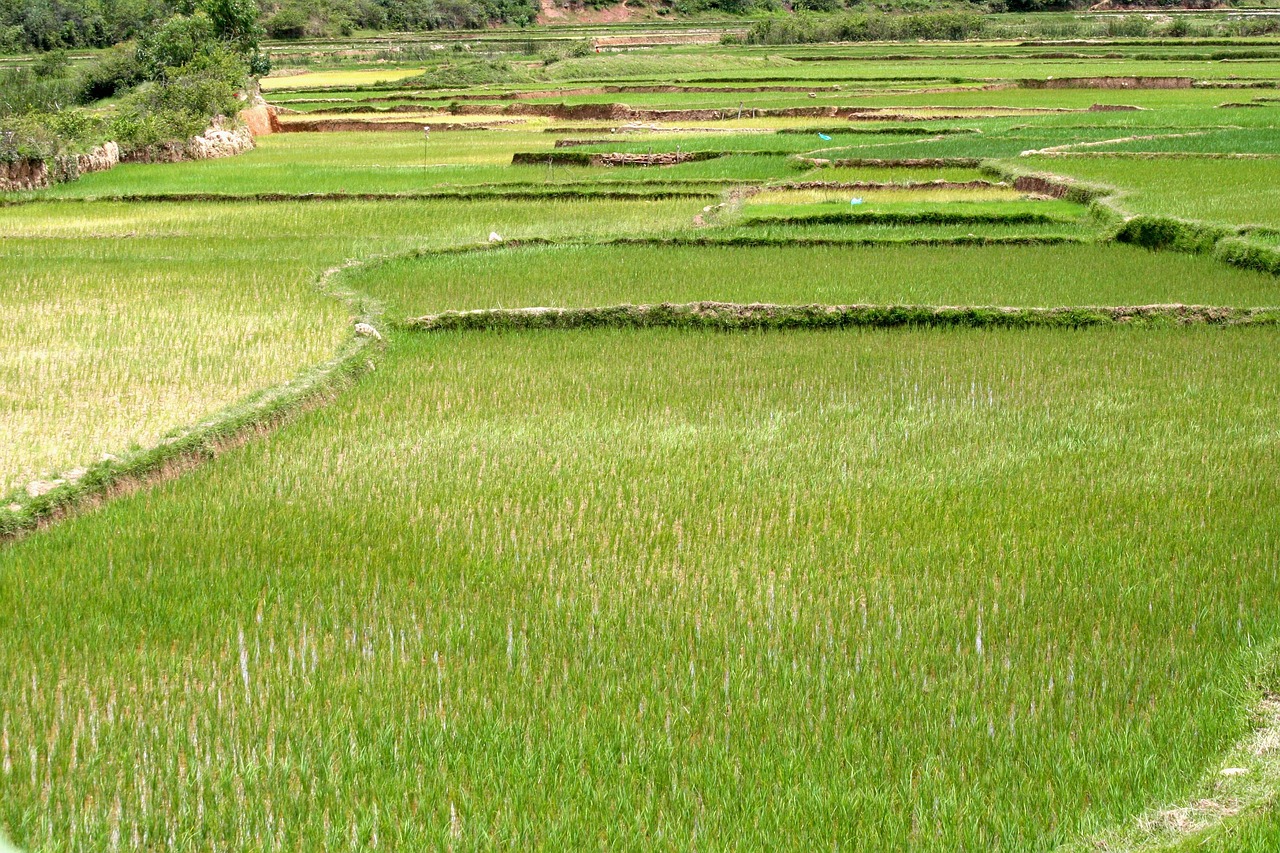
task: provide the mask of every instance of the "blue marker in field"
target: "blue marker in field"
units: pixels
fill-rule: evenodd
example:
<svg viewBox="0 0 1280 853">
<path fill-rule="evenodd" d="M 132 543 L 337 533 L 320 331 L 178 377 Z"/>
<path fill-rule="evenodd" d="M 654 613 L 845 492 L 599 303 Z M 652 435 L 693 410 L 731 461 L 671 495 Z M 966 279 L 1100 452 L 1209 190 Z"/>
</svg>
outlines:
<svg viewBox="0 0 1280 853">
<path fill-rule="evenodd" d="M 818 134 L 821 139 L 826 141 L 830 141 L 832 137 L 824 133 L 820 132 Z"/>
<path fill-rule="evenodd" d="M 851 198 L 850 204 L 854 206 L 863 204 L 864 202 L 862 198 Z"/>
</svg>

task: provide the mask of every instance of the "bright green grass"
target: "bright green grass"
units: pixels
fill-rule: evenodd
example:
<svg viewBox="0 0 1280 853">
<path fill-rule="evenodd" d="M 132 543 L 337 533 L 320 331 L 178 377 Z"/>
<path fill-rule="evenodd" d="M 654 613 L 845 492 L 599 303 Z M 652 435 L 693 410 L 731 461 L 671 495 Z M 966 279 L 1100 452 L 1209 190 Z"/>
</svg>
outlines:
<svg viewBox="0 0 1280 853">
<path fill-rule="evenodd" d="M 688 163 L 661 169 L 605 169 L 574 166 L 510 166 L 511 156 L 518 151 L 550 150 L 556 138 L 549 134 L 512 131 L 458 132 L 434 134 L 426 146 L 418 133 L 347 133 L 285 134 L 263 138 L 255 151 L 230 159 L 161 165 L 125 165 L 111 171 L 88 175 L 73 183 L 60 185 L 45 193 L 51 197 L 93 198 L 126 195 L 201 194 L 238 195 L 257 193 L 413 193 L 451 189 L 487 191 L 494 185 L 592 185 L 599 181 L 617 183 L 725 182 L 734 180 L 758 182 L 795 174 L 797 167 L 782 156 L 741 156 L 715 161 Z"/>
<path fill-rule="evenodd" d="M 1228 268 L 1207 258 L 1155 253 L 1117 245 L 1033 247 L 807 247 L 803 248 L 626 246 L 506 249 L 398 260 L 375 267 L 356 277 L 353 285 L 386 301 L 400 315 L 483 308 L 540 306 L 571 307 L 702 300 L 796 304 L 902 303 L 956 305 L 1118 305 L 1174 302 L 1250 306 L 1280 305 L 1280 287 L 1270 275 Z"/>
<path fill-rule="evenodd" d="M 9 773 L 0 776 L 0 819 L 19 843 L 44 849 L 111 847 L 111 837 L 178 849 L 372 848 L 467 846 L 701 846 L 1039 850 L 1178 796 L 1243 728 L 1249 648 L 1274 636 L 1280 598 L 1277 570 L 1277 341 L 1274 331 L 1101 332 L 744 334 L 590 333 L 427 335 L 400 341 L 378 371 L 340 401 L 183 478 L 0 551 L 0 672 Z"/>
<path fill-rule="evenodd" d="M 725 334 L 609 333 L 418 335 L 386 328 L 392 348 L 371 377 L 333 405 L 190 476 L 0 550 L 0 831 L 40 850 L 181 848 L 684 847 L 1033 850 L 1102 837 L 1146 810 L 1184 804 L 1245 730 L 1260 651 L 1278 639 L 1276 332 L 1263 330 L 1115 330 L 1094 332 Z M 661 233 L 712 239 L 1093 235 L 1095 224 L 735 227 L 730 212 L 708 213 L 713 227 L 684 231 L 706 202 L 508 202 L 125 204 L 81 201 L 0 209 L 0 305 L 15 317 L 0 346 L 26 358 L 0 384 L 14 470 L 66 467 L 183 421 L 327 353 L 350 321 L 310 289 L 320 270 L 347 259 L 505 237 L 590 238 Z M 1147 112 L 1076 112 L 938 121 L 983 132 L 924 144 L 917 137 L 620 134 L 609 150 L 722 145 L 737 155 L 668 169 L 509 166 L 515 151 L 549 151 L 557 136 L 534 127 L 478 133 L 283 135 L 232 161 L 120 168 L 55 189 L 50 195 L 571 189 L 714 190 L 798 180 L 971 180 L 974 170 L 816 169 L 758 150 L 856 149 L 860 156 L 1010 156 L 1043 145 L 1210 128 L 1214 151 L 1267 146 L 1272 110 L 1215 110 L 1255 92 L 975 89 L 975 81 L 1107 73 L 1280 78 L 1280 62 L 1211 62 L 1218 47 L 1085 45 L 1051 50 L 1114 51 L 1129 58 L 1047 59 L 1044 47 L 1007 44 L 662 49 L 549 65 L 546 77 L 646 84 L 689 78 L 733 92 L 564 94 L 547 101 L 619 101 L 657 108 L 859 105 L 929 114 L 1131 103 Z M 1091 245 L 1035 248 L 530 248 L 399 260 L 351 274 L 349 282 L 390 302 L 389 321 L 449 308 L 699 300 L 1049 305 L 1169 302 L 1275 306 L 1275 279 L 1191 257 Z M 1013 162 L 1117 184 L 1132 210 L 1280 226 L 1273 164 L 1046 158 Z M 1272 822 L 1255 814 L 1220 828 L 1221 849 L 1268 849 Z M 390 67 L 331 78 L 321 97 L 379 97 L 349 88 L 388 78 Z M 832 127 L 832 118 L 745 118 L 716 128 Z M 812 85 L 815 92 L 744 92 L 751 82 Z M 55 340 L 56 361 L 26 357 Z M 849 62 L 793 62 L 831 51 Z"/>
<path fill-rule="evenodd" d="M 855 222 L 784 224 L 768 220 L 746 223 L 739 219 L 736 223 L 726 219 L 727 224 L 705 233 L 708 238 L 752 241 L 821 240 L 898 242 L 967 239 L 1013 239 L 1025 242 L 1042 238 L 1066 238 L 1076 241 L 1096 241 L 1100 236 L 1098 226 L 1088 222 L 1020 223 L 965 223 L 948 225 L 930 224 L 897 225 L 874 221 Z"/>
<path fill-rule="evenodd" d="M 972 218 L 975 226 L 984 224 L 981 219 L 1036 220 L 1038 224 L 1076 222 L 1088 216 L 1088 209 L 1076 203 L 1059 200 L 961 201 L 921 202 L 876 200 L 870 201 L 851 190 L 844 200 L 812 203 L 765 203 L 750 205 L 743 211 L 745 224 L 760 223 L 771 221 L 836 220 L 842 217 L 863 218 L 872 222 L 877 217 L 927 220 L 932 217 Z M 860 197 L 863 203 L 855 205 L 850 202 Z"/>
<path fill-rule="evenodd" d="M 771 78 L 821 80 L 848 83 L 867 78 L 976 79 L 1044 79 L 1052 77 L 1141 76 L 1188 76 L 1198 79 L 1218 79 L 1236 76 L 1265 79 L 1280 78 L 1280 61 L 1273 60 L 1242 65 L 1206 60 L 1061 59 L 1020 58 L 1009 60 L 984 58 L 964 59 L 947 57 L 936 60 L 916 60 L 896 61 L 892 59 L 838 64 L 825 62 L 797 63 L 779 73 L 779 69 L 764 67 L 735 70 L 732 76 L 743 80 Z M 680 74 L 676 71 L 678 80 L 706 80 L 730 75 L 707 73 Z M 1122 90 L 1094 90 L 1098 95 L 1109 100 L 1116 95 L 1133 94 Z M 1082 90 L 1047 90 L 1051 94 Z"/>
<path fill-rule="evenodd" d="M 0 422 L 4 423 L 0 452 L 0 495 L 52 471 L 97 461 L 100 454 L 153 443 L 168 429 L 188 424 L 255 391 L 278 384 L 330 355 L 341 338 L 347 311 L 334 300 L 324 298 L 310 287 L 309 276 L 271 258 L 231 258 L 184 240 L 135 241 L 103 235 L 69 241 L 5 240 L 0 246 L 0 305 L 11 320 L 0 327 Z"/>
<path fill-rule="evenodd" d="M 100 454 L 156 441 L 166 430 L 189 423 L 258 389 L 279 383 L 329 356 L 346 331 L 347 309 L 312 287 L 323 269 L 343 261 L 414 248 L 483 242 L 494 228 L 506 236 L 636 233 L 686 224 L 697 207 L 686 202 L 474 202 L 316 203 L 304 204 L 37 204 L 0 210 L 0 306 L 11 320 L 0 332 L 0 419 L 5 426 L 0 448 L 0 495 L 45 473 L 96 461 Z"/>
<path fill-rule="evenodd" d="M 266 92 L 281 89 L 316 88 L 320 89 L 359 85 L 375 85 L 386 82 L 403 80 L 421 73 L 421 69 L 353 69 L 310 72 L 304 74 L 265 78 L 261 82 L 261 88 Z"/>
<path fill-rule="evenodd" d="M 1280 808 L 1272 801 L 1239 817 L 1228 817 L 1221 826 L 1209 831 L 1195 834 L 1184 841 L 1157 848 L 1166 853 L 1271 853 L 1280 848 Z"/>
<path fill-rule="evenodd" d="M 1155 138 L 1124 141 L 1082 150 L 1103 152 L 1182 153 L 1235 153 L 1280 156 L 1280 132 L 1274 127 L 1268 127 L 1161 135 Z M 1275 111 L 1276 115 L 1280 117 L 1280 111 Z M 1280 164 L 1272 164 L 1279 168 Z"/>
<path fill-rule="evenodd" d="M 1022 128 L 991 132 L 978 135 L 950 135 L 942 137 L 927 137 L 898 141 L 864 137 L 851 145 L 816 149 L 809 155 L 827 158 L 978 157 L 1016 157 L 1024 152 L 1053 147 L 1111 140 L 1132 134 L 1112 127 L 1046 127 L 1030 124 Z"/>
<path fill-rule="evenodd" d="M 748 208 L 758 205 L 788 204 L 792 205 L 830 203 L 835 202 L 846 204 L 854 197 L 862 198 L 865 203 L 936 203 L 1014 201 L 1025 197 L 1025 193 L 1008 186 L 949 188 L 922 186 L 908 189 L 865 189 L 861 190 L 822 188 L 806 189 L 772 189 L 749 195 L 742 199 L 743 206 Z"/>
<path fill-rule="evenodd" d="M 1113 185 L 1125 191 L 1120 203 L 1130 211 L 1206 220 L 1235 226 L 1252 225 L 1280 227 L 1280 163 L 1268 160 L 1176 160 L 1113 158 L 1046 158 L 1020 159 L 1018 166 Z"/>
<path fill-rule="evenodd" d="M 817 167 L 803 170 L 803 174 L 790 174 L 777 183 L 804 181 L 857 182 L 867 181 L 906 184 L 939 181 L 965 182 L 975 180 L 993 180 L 991 176 L 974 169 L 948 167 L 940 168 L 860 167 Z M 797 163 L 794 168 L 803 168 Z"/>
</svg>

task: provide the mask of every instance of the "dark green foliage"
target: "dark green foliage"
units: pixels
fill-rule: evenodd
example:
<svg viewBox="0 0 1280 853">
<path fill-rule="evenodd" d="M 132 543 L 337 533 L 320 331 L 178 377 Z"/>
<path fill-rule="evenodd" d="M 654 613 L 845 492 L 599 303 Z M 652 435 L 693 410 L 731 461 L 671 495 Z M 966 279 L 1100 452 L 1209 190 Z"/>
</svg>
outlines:
<svg viewBox="0 0 1280 853">
<path fill-rule="evenodd" d="M 226 47 L 214 46 L 180 68 L 167 68 L 160 79 L 139 88 L 122 106 L 112 123 L 112 137 L 124 146 L 143 147 L 176 140 L 183 140 L 203 132 L 212 117 L 234 115 L 239 105 L 235 97 L 248 73 L 246 61 Z"/>
<path fill-rule="evenodd" d="M 234 116 L 240 107 L 237 97 L 252 71 L 265 71 L 265 57 L 258 52 L 257 6 L 250 0 L 204 0 L 200 7 L 174 16 L 148 34 L 137 46 L 121 44 L 73 75 L 65 54 L 59 51 L 47 53 L 30 68 L 0 72 L 0 119 L 4 119 L 3 157 L 47 160 L 65 152 L 83 150 L 110 138 L 129 148 L 183 141 L 202 132 L 215 116 Z M 126 97 L 110 121 L 69 107 L 119 95 L 146 81 Z"/>
<path fill-rule="evenodd" d="M 291 40 L 300 39 L 309 34 L 308 19 L 301 7 L 295 3 L 284 7 L 267 19 L 265 27 L 267 33 L 272 39 Z M 322 31 L 314 35 L 325 35 Z"/>
<path fill-rule="evenodd" d="M 1212 251 L 1218 241 L 1235 233 L 1233 229 L 1159 216 L 1142 215 L 1131 218 L 1124 223 L 1115 235 L 1117 241 L 1154 249 L 1165 249 L 1198 254 Z"/>
<path fill-rule="evenodd" d="M 110 97 L 125 91 L 141 81 L 143 72 L 136 45 L 131 42 L 127 42 L 114 47 L 94 62 L 86 66 L 80 74 L 78 97 L 81 103 L 88 103 Z"/>
<path fill-rule="evenodd" d="M 160 79 L 167 68 L 177 68 L 191 63 L 214 39 L 214 28 L 212 20 L 206 15 L 198 11 L 190 15 L 176 15 L 144 38 L 138 45 L 138 61 L 145 79 Z"/>
<path fill-rule="evenodd" d="M 787 17 L 773 17 L 756 22 L 747 35 L 747 43 L 765 45 L 841 41 L 852 42 L 906 40 L 965 40 L 979 37 L 985 28 L 982 15 L 965 12 L 932 12 L 919 14 L 894 15 L 861 13 L 822 17 L 804 14 Z"/>
<path fill-rule="evenodd" d="M 1280 247 L 1264 245 L 1260 243 L 1250 241 L 1247 237 L 1229 237 L 1219 241 L 1213 251 L 1215 258 L 1238 267 L 1262 271 L 1280 275 Z"/>
<path fill-rule="evenodd" d="M 105 47 L 143 35 L 175 11 L 179 4 L 174 0 L 0 0 L 0 50 L 47 50 L 59 48 Z"/>
<path fill-rule="evenodd" d="M 138 62 L 144 79 L 160 80 L 170 69 L 190 65 L 203 56 L 218 52 L 230 52 L 239 56 L 247 66 L 246 72 L 259 76 L 270 71 L 269 61 L 259 50 L 259 40 L 264 32 L 257 22 L 258 10 L 253 0 L 204 0 L 188 14 L 175 15 L 141 41 L 138 48 Z"/>
<path fill-rule="evenodd" d="M 539 7 L 534 0 L 357 0 L 351 8 L 351 18 L 356 26 L 364 28 L 400 30 L 473 29 L 496 23 L 503 23 L 526 26 L 535 22 Z M 334 6 L 341 0 L 328 0 Z"/>
<path fill-rule="evenodd" d="M 258 8 L 255 0 L 204 0 L 200 7 L 209 18 L 213 26 L 214 35 L 219 39 L 232 45 L 242 53 L 248 55 L 256 51 L 262 30 L 258 22 Z"/>
<path fill-rule="evenodd" d="M 40 111 L 52 111 L 74 101 L 75 83 L 65 75 L 51 77 L 39 75 L 29 68 L 0 69 L 0 118 Z"/>
<path fill-rule="evenodd" d="M 833 12 L 841 10 L 844 6 L 843 0 L 794 0 L 793 5 L 794 11 L 801 12 Z"/>
<path fill-rule="evenodd" d="M 61 55 L 49 54 L 54 58 L 38 67 L 0 70 L 0 162 L 22 159 L 46 159 L 70 149 L 85 147 L 94 141 L 94 134 L 100 130 L 100 122 L 82 111 L 70 108 L 78 99 L 79 81 L 70 74 Z"/>
</svg>

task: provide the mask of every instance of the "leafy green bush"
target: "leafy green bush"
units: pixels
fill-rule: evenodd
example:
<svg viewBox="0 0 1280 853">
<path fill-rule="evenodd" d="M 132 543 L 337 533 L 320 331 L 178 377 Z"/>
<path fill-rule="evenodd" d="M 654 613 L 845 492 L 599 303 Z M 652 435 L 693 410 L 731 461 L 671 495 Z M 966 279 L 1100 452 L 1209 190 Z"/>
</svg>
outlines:
<svg viewBox="0 0 1280 853">
<path fill-rule="evenodd" d="M 121 106 L 111 125 L 112 137 L 127 147 L 144 147 L 171 141 L 184 140 L 203 132 L 214 117 L 234 115 L 240 105 L 236 95 L 243 85 L 249 70 L 245 60 L 226 46 L 214 46 L 183 67 L 166 69 L 162 79 L 141 85 Z"/>
<path fill-rule="evenodd" d="M 833 12 L 838 11 L 844 7 L 842 0 L 793 0 L 793 9 L 798 12 Z"/>
<path fill-rule="evenodd" d="M 265 27 L 267 33 L 271 38 L 285 40 L 294 40 L 303 38 L 307 33 L 307 17 L 298 6 L 284 6 L 267 20 Z"/>
<path fill-rule="evenodd" d="M 205 14 L 198 10 L 190 15 L 178 15 L 171 18 L 160 27 L 141 40 L 138 46 L 137 57 L 143 76 L 150 80 L 160 79 L 167 69 L 185 66 L 194 61 L 204 48 L 215 40 L 213 21 Z"/>
<path fill-rule="evenodd" d="M 897 15 L 855 13 L 821 17 L 805 13 L 789 17 L 773 17 L 757 21 L 748 33 L 746 41 L 751 44 L 781 44 L 841 41 L 961 40 L 979 37 L 984 31 L 984 20 L 980 14 L 965 12 L 937 12 L 933 13 Z M 806 0 L 806 2 L 825 2 L 825 0 Z"/>
<path fill-rule="evenodd" d="M 0 162 L 9 162 L 25 159 L 47 159 L 57 154 L 61 146 L 61 142 L 33 113 L 20 117 L 7 119 L 0 131 Z"/>
<path fill-rule="evenodd" d="M 128 89 L 140 82 L 143 76 L 142 66 L 139 60 L 137 46 L 131 42 L 126 42 L 111 49 L 94 62 L 88 65 L 79 73 L 78 98 L 82 104 L 111 97 Z"/>
</svg>

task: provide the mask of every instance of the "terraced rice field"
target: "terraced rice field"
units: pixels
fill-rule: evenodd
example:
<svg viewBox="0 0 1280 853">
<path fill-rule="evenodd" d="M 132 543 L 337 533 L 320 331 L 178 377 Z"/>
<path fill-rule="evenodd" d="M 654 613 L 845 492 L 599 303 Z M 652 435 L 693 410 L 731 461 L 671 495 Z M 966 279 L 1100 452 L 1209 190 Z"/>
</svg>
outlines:
<svg viewBox="0 0 1280 853">
<path fill-rule="evenodd" d="M 0 827 L 22 850 L 703 847 L 953 850 L 1275 850 L 1280 633 L 1279 237 L 1272 202 L 1274 109 L 1217 106 L 1262 97 L 1280 74 L 1268 44 L 1214 46 L 1264 54 L 1243 73 L 1206 47 L 1106 46 L 1126 58 L 1047 58 L 1015 45 L 667 48 L 523 65 L 508 83 L 431 90 L 415 69 L 337 67 L 267 82 L 268 98 L 356 128 L 266 136 L 254 152 L 223 161 L 122 167 L 0 205 L 0 305 L 15 319 L 0 334 L 0 529 Z M 1021 80 L 1114 74 L 1193 77 L 1196 89 L 1032 88 Z M 393 132 L 360 125 L 395 114 L 337 112 L 375 97 L 425 124 L 474 123 L 490 129 Z"/>
</svg>

